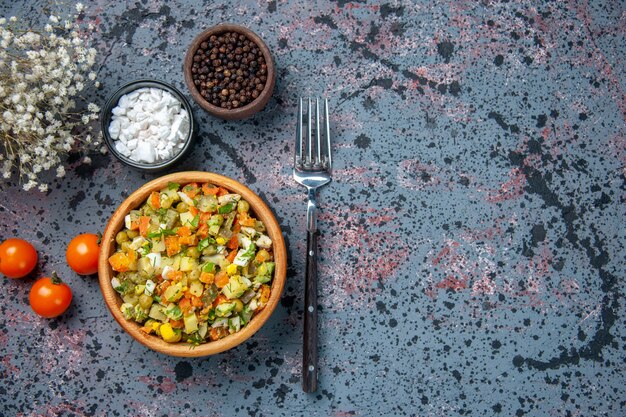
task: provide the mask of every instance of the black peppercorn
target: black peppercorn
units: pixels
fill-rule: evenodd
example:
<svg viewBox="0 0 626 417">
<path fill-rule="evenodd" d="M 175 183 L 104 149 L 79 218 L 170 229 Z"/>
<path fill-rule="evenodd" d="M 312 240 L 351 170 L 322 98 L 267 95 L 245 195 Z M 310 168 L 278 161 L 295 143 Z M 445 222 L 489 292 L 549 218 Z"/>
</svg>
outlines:
<svg viewBox="0 0 626 417">
<path fill-rule="evenodd" d="M 267 66 L 265 58 L 258 46 L 244 35 L 233 32 L 226 32 L 218 35 L 213 35 L 200 44 L 199 50 L 195 51 L 191 70 L 193 82 L 202 97 L 215 106 L 227 109 L 233 109 L 242 107 L 259 97 L 267 82 Z"/>
</svg>

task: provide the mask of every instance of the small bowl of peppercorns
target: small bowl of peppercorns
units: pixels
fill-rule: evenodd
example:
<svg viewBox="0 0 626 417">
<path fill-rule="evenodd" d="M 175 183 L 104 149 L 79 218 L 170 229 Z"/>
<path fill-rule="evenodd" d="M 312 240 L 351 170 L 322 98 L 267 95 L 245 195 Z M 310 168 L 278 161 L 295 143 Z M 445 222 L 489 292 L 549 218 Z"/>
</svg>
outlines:
<svg viewBox="0 0 626 417">
<path fill-rule="evenodd" d="M 264 108 L 272 95 L 275 84 L 275 68 L 269 49 L 260 37 L 245 27 L 231 24 L 222 24 L 208 29 L 198 35 L 191 44 L 185 57 L 184 66 L 185 81 L 194 100 L 209 113 L 224 119 L 235 120 L 248 118 Z"/>
</svg>

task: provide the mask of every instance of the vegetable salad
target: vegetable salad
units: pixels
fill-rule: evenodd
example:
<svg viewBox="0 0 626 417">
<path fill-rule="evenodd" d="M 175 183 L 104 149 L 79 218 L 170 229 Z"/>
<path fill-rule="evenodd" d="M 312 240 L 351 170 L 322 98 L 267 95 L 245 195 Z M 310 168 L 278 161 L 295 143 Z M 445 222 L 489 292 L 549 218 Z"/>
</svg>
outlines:
<svg viewBox="0 0 626 417">
<path fill-rule="evenodd" d="M 251 214 L 249 203 L 239 195 L 208 183 L 202 184 L 192 183 L 184 185 L 170 183 L 165 189 L 153 192 L 139 210 L 132 210 L 125 218 L 125 228 L 116 235 L 116 251 L 108 260 L 116 274 L 110 283 L 123 299 L 121 310 L 125 318 L 142 324 L 141 330 L 148 334 L 156 334 L 169 343 L 184 341 L 195 345 L 220 339 L 243 328 L 268 303 L 275 264 L 273 260 L 272 241 L 265 233 L 265 225 Z"/>
</svg>

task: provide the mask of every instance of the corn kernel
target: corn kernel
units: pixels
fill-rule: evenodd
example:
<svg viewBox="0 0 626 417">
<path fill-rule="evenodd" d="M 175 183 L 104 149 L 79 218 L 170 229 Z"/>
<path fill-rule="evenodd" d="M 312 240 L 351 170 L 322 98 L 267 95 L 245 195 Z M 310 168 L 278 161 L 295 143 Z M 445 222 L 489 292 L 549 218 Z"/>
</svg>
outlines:
<svg viewBox="0 0 626 417">
<path fill-rule="evenodd" d="M 155 322 L 152 323 L 152 330 L 157 331 L 159 329 L 160 325 L 160 323 L 155 321 Z"/>
<path fill-rule="evenodd" d="M 222 237 L 217 237 L 216 239 L 216 243 L 220 245 L 222 245 L 226 244 L 226 239 Z"/>
<path fill-rule="evenodd" d="M 227 266 L 226 270 L 227 274 L 231 276 L 236 274 L 238 270 L 237 265 L 235 264 L 231 264 Z"/>
<path fill-rule="evenodd" d="M 179 333 L 174 332 L 174 331 L 170 323 L 165 323 L 160 326 L 160 332 L 163 339 L 165 341 L 169 343 L 175 343 L 181 340 L 181 334 Z"/>
</svg>

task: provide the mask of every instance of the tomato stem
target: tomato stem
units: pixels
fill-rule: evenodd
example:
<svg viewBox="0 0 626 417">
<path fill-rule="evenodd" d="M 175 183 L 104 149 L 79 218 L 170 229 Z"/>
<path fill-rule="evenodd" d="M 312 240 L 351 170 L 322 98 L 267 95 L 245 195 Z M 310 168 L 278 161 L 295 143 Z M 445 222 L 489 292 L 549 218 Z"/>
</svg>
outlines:
<svg viewBox="0 0 626 417">
<path fill-rule="evenodd" d="M 102 235 L 99 231 L 96 235 L 97 237 L 97 245 L 100 245 L 102 241 Z"/>
<path fill-rule="evenodd" d="M 59 276 L 58 276 L 56 272 L 53 272 L 51 278 L 51 282 L 56 285 L 59 285 L 63 283 L 63 282 Z"/>
</svg>

